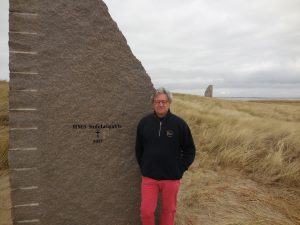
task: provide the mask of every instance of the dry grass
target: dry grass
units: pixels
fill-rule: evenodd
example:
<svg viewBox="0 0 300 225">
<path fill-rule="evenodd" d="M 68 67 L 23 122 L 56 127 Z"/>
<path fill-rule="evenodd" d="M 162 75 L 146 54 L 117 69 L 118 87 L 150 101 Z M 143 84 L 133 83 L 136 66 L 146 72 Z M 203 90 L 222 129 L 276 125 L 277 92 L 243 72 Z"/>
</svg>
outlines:
<svg viewBox="0 0 300 225">
<path fill-rule="evenodd" d="M 8 103 L 8 82 L 4 81 L 0 81 L 0 169 L 4 169 L 8 168 L 7 152 L 8 152 Z"/>
<path fill-rule="evenodd" d="M 8 150 L 8 109 L 8 82 L 4 81 L 0 81 L 0 225 L 11 225 L 11 214 L 10 210 L 11 204 L 9 184 L 8 170 L 3 170 L 8 168 L 8 154 L 7 156 Z"/>
<path fill-rule="evenodd" d="M 184 118 L 191 127 L 197 149 L 197 157 L 191 168 L 184 176 L 178 209 L 176 224 L 181 225 L 259 225 L 279 225 L 300 224 L 300 175 L 300 142 L 299 138 L 300 132 L 300 102 L 263 102 L 228 101 L 180 94 L 175 94 L 172 111 Z"/>
<path fill-rule="evenodd" d="M 9 180 L 8 171 L 6 170 L 0 170 L 0 225 L 12 225 L 11 214 L 11 200 L 10 195 Z"/>
<path fill-rule="evenodd" d="M 234 168 L 248 174 L 253 178 L 258 179 L 265 183 L 279 182 L 292 186 L 300 186 L 300 117 L 300 106 L 299 102 L 293 103 L 289 105 L 276 102 L 265 104 L 253 102 L 229 101 L 187 95 L 177 94 L 174 101 L 172 110 L 187 120 L 191 127 L 196 143 L 199 157 L 198 164 L 202 167 L 211 167 L 211 164 Z M 206 162 L 209 157 L 209 164 Z"/>
</svg>

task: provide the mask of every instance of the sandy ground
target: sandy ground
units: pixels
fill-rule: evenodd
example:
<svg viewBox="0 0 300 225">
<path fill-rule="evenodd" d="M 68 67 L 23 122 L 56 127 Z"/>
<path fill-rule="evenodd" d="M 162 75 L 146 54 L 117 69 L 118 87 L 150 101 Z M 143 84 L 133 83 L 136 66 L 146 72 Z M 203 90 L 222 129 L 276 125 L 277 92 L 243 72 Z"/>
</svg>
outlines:
<svg viewBox="0 0 300 225">
<path fill-rule="evenodd" d="M 176 225 L 280 225 L 295 225 L 300 224 L 300 191 L 296 188 L 289 188 L 272 184 L 273 185 L 263 185 L 242 176 L 239 172 L 232 170 L 224 170 L 220 169 L 215 171 L 214 170 L 203 170 L 196 173 L 187 172 L 182 181 L 181 191 L 179 195 L 178 210 L 176 220 Z M 9 176 L 8 171 L 0 171 L 0 225 L 12 225 L 10 211 L 11 205 L 9 191 Z"/>
</svg>

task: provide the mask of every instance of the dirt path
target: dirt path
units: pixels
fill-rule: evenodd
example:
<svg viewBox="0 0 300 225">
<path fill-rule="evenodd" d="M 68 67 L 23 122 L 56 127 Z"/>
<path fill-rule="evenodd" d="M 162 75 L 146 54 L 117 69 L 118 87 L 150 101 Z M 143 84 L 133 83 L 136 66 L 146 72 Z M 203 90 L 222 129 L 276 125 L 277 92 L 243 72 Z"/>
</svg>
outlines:
<svg viewBox="0 0 300 225">
<path fill-rule="evenodd" d="M 187 172 L 182 181 L 181 191 L 179 197 L 179 201 L 176 221 L 176 225 L 296 225 L 300 224 L 300 191 L 296 189 L 271 185 L 262 185 L 255 182 L 240 175 L 239 172 L 232 170 L 223 170 L 219 169 L 218 171 L 207 170 L 203 170 L 199 172 Z M 7 171 L 0 171 L 0 225 L 11 225 L 9 186 L 9 177 Z"/>
</svg>

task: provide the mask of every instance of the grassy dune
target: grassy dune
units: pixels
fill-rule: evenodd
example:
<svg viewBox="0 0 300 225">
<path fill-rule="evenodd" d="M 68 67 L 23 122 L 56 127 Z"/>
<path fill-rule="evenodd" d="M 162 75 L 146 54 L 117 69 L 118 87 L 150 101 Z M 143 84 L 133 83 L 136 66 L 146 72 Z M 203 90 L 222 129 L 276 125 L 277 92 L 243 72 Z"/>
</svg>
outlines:
<svg viewBox="0 0 300 225">
<path fill-rule="evenodd" d="M 7 154 L 8 148 L 8 82 L 4 81 L 0 81 L 0 169 L 3 169 L 8 168 Z"/>
<path fill-rule="evenodd" d="M 277 101 L 262 103 L 258 102 L 228 101 L 181 94 L 175 94 L 172 110 L 187 120 L 191 127 L 196 142 L 198 153 L 198 158 L 194 169 L 201 168 L 210 168 L 217 166 L 235 168 L 253 178 L 265 183 L 270 183 L 277 182 L 291 186 L 300 186 L 300 102 L 294 101 L 290 103 Z"/>
<path fill-rule="evenodd" d="M 228 101 L 181 94 L 175 94 L 172 111 L 185 118 L 191 128 L 197 148 L 197 155 L 195 161 L 183 179 L 179 200 L 178 211 L 176 221 L 176 225 L 213 225 L 217 224 L 224 225 L 293 225 L 300 224 L 300 139 L 300 102 L 275 101 L 261 102 Z"/>
</svg>

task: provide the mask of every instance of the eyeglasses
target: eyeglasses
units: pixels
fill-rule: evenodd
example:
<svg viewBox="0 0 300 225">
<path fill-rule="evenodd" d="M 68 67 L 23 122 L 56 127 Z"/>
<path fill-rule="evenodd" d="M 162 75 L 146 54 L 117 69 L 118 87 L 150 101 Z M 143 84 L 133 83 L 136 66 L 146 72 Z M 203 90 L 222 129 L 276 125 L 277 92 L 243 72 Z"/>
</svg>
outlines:
<svg viewBox="0 0 300 225">
<path fill-rule="evenodd" d="M 166 105 L 168 102 L 168 100 L 154 100 L 154 103 L 158 105 L 161 104 Z"/>
</svg>

